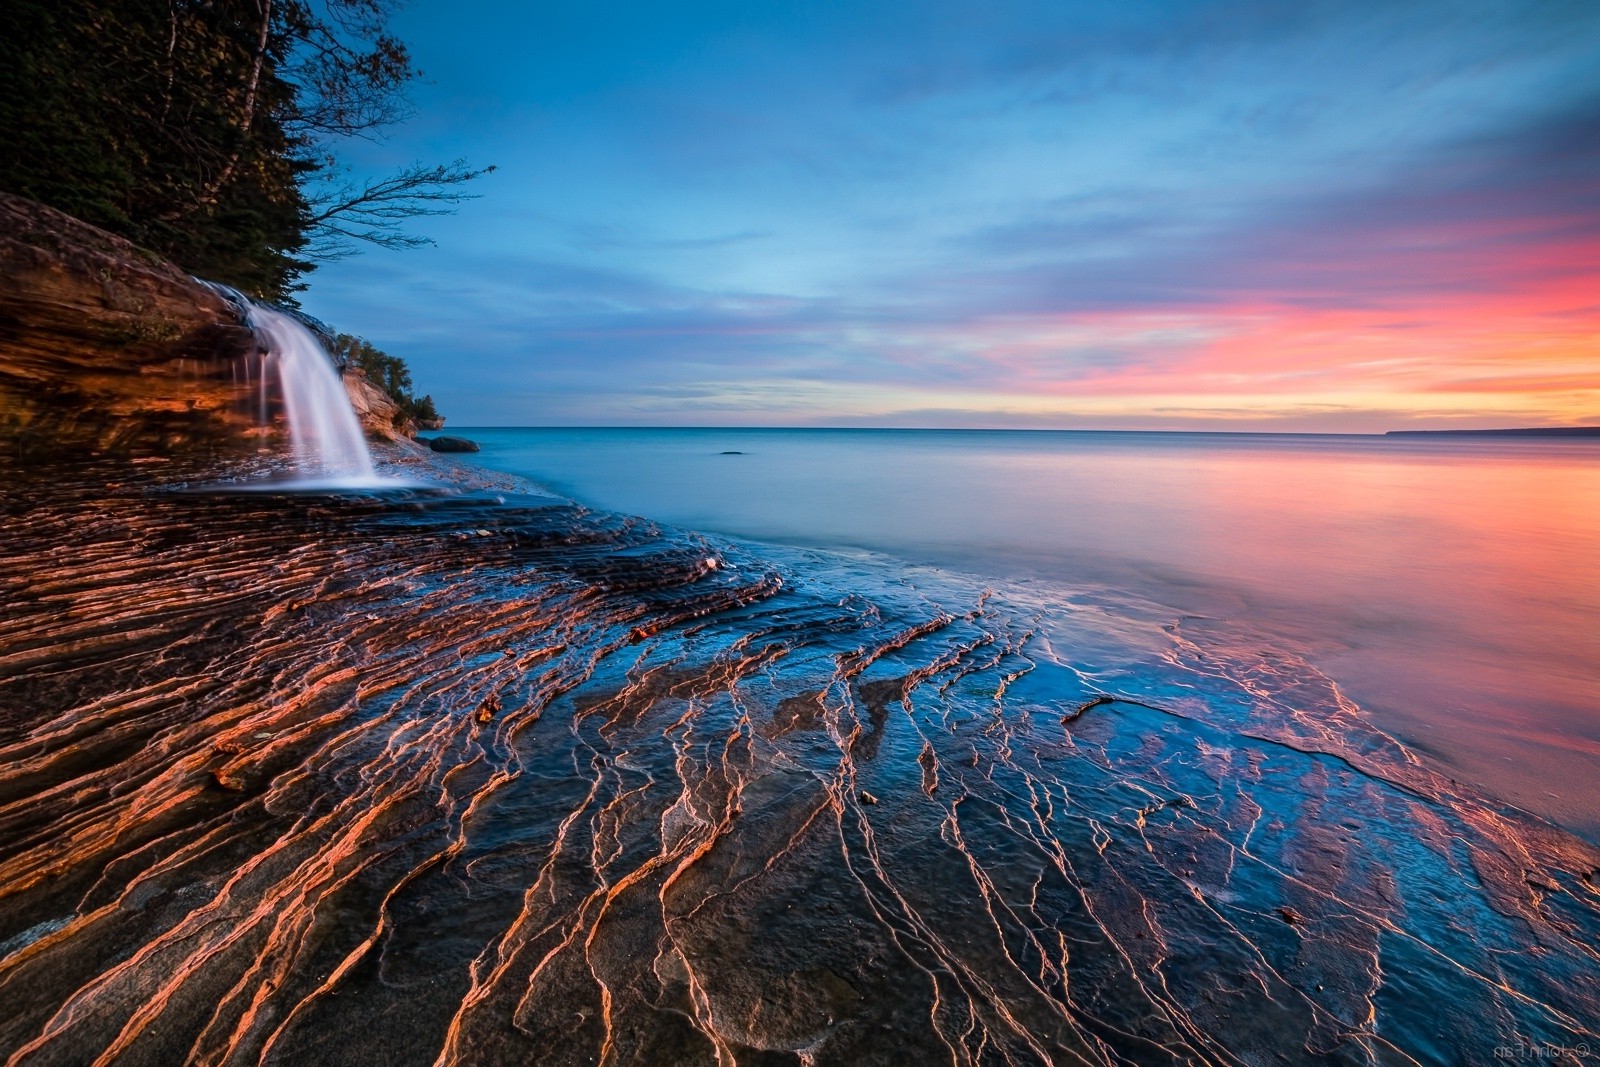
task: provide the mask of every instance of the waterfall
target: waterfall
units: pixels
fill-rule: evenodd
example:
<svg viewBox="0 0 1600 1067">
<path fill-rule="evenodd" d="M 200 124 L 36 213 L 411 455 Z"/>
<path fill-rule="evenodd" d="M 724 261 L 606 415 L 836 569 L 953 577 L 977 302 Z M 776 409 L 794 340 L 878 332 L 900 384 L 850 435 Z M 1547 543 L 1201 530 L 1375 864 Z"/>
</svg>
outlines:
<svg viewBox="0 0 1600 1067">
<path fill-rule="evenodd" d="M 261 415 L 265 418 L 267 380 L 275 378 L 283 403 L 294 466 L 294 482 L 307 486 L 346 487 L 377 487 L 391 484 L 376 474 L 371 455 L 337 367 L 317 335 L 296 316 L 254 301 L 230 287 L 197 279 L 230 302 L 254 333 L 262 350 Z"/>
<path fill-rule="evenodd" d="M 275 369 L 281 390 L 296 473 L 303 478 L 356 483 L 376 482 L 372 458 L 338 371 L 317 336 L 299 320 L 281 311 L 249 301 L 245 320 L 265 348 L 268 369 Z"/>
</svg>

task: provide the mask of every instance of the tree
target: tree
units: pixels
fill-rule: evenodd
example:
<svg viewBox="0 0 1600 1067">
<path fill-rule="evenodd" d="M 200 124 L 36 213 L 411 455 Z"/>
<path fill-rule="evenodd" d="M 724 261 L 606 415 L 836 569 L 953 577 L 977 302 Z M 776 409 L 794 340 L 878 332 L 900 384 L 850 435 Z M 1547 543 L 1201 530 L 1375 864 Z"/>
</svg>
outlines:
<svg viewBox="0 0 1600 1067">
<path fill-rule="evenodd" d="M 0 188 L 38 199 L 158 251 L 192 271 L 269 298 L 286 299 L 318 260 L 350 254 L 360 241 L 398 248 L 426 242 L 403 231 L 407 219 L 445 212 L 467 197 L 462 186 L 488 171 L 463 164 L 417 165 L 376 183 L 351 186 L 337 162 L 337 148 L 344 138 L 375 135 L 411 114 L 406 88 L 418 75 L 404 46 L 386 29 L 394 0 L 9 0 L 0 10 Z"/>
<path fill-rule="evenodd" d="M 281 0 L 287 3 L 286 25 L 296 43 L 288 77 L 299 89 L 298 106 L 288 128 L 306 144 L 322 149 L 341 138 L 373 136 L 412 114 L 405 88 L 419 76 L 404 45 L 387 32 L 387 19 L 393 8 L 392 0 L 321 0 L 320 14 L 305 0 Z M 475 198 L 462 187 L 497 168 L 474 169 L 460 158 L 448 164 L 415 164 L 372 183 L 350 181 L 333 152 L 326 150 L 308 193 L 308 258 L 321 262 L 342 259 L 357 252 L 363 242 L 387 248 L 410 248 L 432 243 L 428 237 L 407 233 L 403 225 L 416 217 L 449 214 L 462 200 Z"/>
<path fill-rule="evenodd" d="M 419 399 L 414 400 L 411 404 L 409 412 L 413 419 L 419 423 L 430 423 L 441 419 L 431 395 L 425 395 Z"/>
<path fill-rule="evenodd" d="M 412 380 L 409 369 L 404 360 L 383 352 L 364 339 L 350 334 L 340 333 L 331 340 L 330 351 L 341 365 L 358 367 L 365 373 L 368 379 L 385 391 L 407 416 L 418 422 L 430 421 L 440 418 L 431 395 L 416 398 L 412 393 Z"/>
<path fill-rule="evenodd" d="M 254 0 L 11 0 L 0 7 L 0 172 L 0 186 L 67 211 L 174 259 L 189 269 L 263 295 L 282 295 L 309 265 L 297 255 L 304 244 L 307 208 L 299 187 L 315 167 L 283 122 L 294 109 L 295 88 L 277 73 L 290 45 L 281 35 L 262 38 Z"/>
</svg>

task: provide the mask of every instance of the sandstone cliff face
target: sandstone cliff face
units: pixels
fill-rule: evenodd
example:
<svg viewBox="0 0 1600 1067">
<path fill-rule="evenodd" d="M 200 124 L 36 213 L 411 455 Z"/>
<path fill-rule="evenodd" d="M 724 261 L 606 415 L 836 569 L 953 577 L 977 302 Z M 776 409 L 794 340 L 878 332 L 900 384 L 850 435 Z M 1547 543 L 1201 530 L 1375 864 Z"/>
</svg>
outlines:
<svg viewBox="0 0 1600 1067">
<path fill-rule="evenodd" d="M 369 438 L 384 440 L 415 436 L 418 428 L 414 420 L 405 415 L 397 403 L 384 391 L 369 379 L 361 368 L 350 367 L 343 372 L 343 383 L 362 428 Z"/>
<path fill-rule="evenodd" d="M 0 192 L 0 462 L 76 453 L 160 453 L 203 444 L 253 444 L 243 357 L 255 352 L 255 340 L 225 301 L 169 263 L 117 237 L 31 201 Z"/>
</svg>

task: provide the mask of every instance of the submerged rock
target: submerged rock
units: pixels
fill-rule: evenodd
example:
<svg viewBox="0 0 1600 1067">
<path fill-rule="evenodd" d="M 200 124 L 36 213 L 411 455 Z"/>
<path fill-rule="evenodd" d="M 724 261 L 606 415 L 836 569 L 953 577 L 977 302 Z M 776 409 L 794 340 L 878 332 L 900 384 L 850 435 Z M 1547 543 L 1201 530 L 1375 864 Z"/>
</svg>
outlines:
<svg viewBox="0 0 1600 1067">
<path fill-rule="evenodd" d="M 1090 710 L 1103 705 L 1114 703 L 1117 699 L 1107 694 L 1100 694 L 1080 704 L 1072 711 L 1062 717 L 1061 722 L 1065 725 L 1076 720 Z"/>
<path fill-rule="evenodd" d="M 425 439 L 418 439 L 426 442 L 432 451 L 444 453 L 467 453 L 480 451 L 479 445 L 472 440 L 456 436 L 443 435 L 437 437 Z"/>
</svg>

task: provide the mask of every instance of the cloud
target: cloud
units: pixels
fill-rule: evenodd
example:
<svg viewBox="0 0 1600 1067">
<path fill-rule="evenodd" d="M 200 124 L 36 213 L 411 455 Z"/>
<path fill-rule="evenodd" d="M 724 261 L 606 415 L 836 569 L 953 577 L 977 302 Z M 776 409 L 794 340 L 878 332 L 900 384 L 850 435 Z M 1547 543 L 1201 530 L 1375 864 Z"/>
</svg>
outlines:
<svg viewBox="0 0 1600 1067">
<path fill-rule="evenodd" d="M 462 99 L 498 101 L 492 114 L 433 125 L 428 136 L 479 136 L 505 166 L 490 196 L 440 228 L 440 249 L 340 263 L 316 278 L 307 309 L 408 359 L 422 388 L 466 421 L 788 421 L 949 419 L 955 425 L 1214 419 L 1361 424 L 1408 409 L 1569 419 L 1600 398 L 1585 388 L 1600 308 L 1600 21 L 1591 4 L 1349 3 L 1055 4 L 938 2 L 931 9 L 793 4 L 686 11 L 611 34 L 598 13 L 508 10 L 505 41 L 459 44 L 485 71 L 419 56 L 422 65 L 466 79 Z M 529 19 L 516 80 L 495 56 Z M 418 46 L 453 42 L 459 29 L 442 25 Z"/>
</svg>

